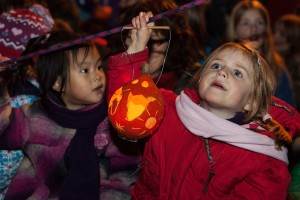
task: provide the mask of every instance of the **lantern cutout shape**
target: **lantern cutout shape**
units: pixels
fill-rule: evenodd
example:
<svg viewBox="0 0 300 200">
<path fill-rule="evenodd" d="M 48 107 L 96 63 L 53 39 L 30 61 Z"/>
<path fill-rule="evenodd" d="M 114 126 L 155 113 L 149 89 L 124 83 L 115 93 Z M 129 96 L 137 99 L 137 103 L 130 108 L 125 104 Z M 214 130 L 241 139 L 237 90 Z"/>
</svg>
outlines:
<svg viewBox="0 0 300 200">
<path fill-rule="evenodd" d="M 157 129 L 161 122 L 163 118 L 164 112 L 164 103 L 163 98 L 160 92 L 152 80 L 149 74 L 143 74 L 136 79 L 128 83 L 115 91 L 109 102 L 108 109 L 108 115 L 112 125 L 118 133 L 120 137 L 130 140 L 137 140 L 146 137 L 150 135 Z"/>
</svg>

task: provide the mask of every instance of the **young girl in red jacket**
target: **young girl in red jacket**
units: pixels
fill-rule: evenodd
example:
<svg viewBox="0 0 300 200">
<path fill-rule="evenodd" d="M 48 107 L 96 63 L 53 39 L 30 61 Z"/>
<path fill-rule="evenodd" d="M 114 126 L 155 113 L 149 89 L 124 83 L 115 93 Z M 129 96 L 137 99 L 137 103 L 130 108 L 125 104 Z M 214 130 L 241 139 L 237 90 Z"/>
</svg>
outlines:
<svg viewBox="0 0 300 200">
<path fill-rule="evenodd" d="M 186 89 L 177 96 L 173 92 L 162 89 L 160 91 L 164 99 L 165 111 L 162 122 L 154 134 L 147 138 L 139 177 L 131 193 L 134 199 L 265 199 L 286 199 L 290 177 L 288 169 L 287 148 L 282 144 L 291 142 L 290 135 L 300 130 L 300 117 L 296 110 L 281 101 L 274 98 L 277 107 L 271 108 L 270 113 L 281 114 L 278 118 L 280 123 L 289 128 L 289 133 L 267 114 L 272 101 L 272 95 L 275 87 L 274 80 L 270 68 L 263 58 L 248 44 L 228 43 L 215 50 L 204 64 L 202 69 L 195 77 L 193 89 Z M 132 19 L 132 24 L 136 30 L 132 31 L 132 42 L 125 53 L 118 54 L 109 58 L 108 75 L 108 87 L 109 97 L 119 87 L 141 74 L 141 65 L 148 60 L 147 43 L 152 31 L 146 25 L 152 13 L 140 13 L 140 15 Z"/>
</svg>

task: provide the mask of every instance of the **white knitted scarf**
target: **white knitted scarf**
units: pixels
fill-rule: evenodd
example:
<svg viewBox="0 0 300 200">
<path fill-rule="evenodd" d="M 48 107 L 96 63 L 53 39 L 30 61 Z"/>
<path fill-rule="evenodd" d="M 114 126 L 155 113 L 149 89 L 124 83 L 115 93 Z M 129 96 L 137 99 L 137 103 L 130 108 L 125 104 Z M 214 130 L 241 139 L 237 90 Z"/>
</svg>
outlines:
<svg viewBox="0 0 300 200">
<path fill-rule="evenodd" d="M 204 137 L 205 138 L 210 138 L 224 142 L 237 147 L 245 149 L 272 157 L 282 161 L 288 164 L 287 149 L 283 146 L 281 151 L 276 149 L 274 140 L 269 137 L 252 131 L 245 128 L 241 126 L 219 117 L 195 104 L 184 92 L 180 92 L 182 93 L 177 97 L 176 102 L 176 107 L 178 115 L 182 122 L 189 131 L 195 135 Z"/>
</svg>

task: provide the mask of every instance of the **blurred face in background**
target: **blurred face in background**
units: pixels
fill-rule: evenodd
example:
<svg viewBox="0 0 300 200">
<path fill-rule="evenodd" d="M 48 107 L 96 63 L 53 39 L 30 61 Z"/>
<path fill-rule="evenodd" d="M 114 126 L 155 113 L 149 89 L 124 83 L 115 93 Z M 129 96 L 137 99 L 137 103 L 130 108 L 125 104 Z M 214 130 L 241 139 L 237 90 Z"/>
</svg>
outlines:
<svg viewBox="0 0 300 200">
<path fill-rule="evenodd" d="M 169 38 L 167 38 L 164 36 L 159 32 L 157 32 L 153 31 L 150 39 L 148 43 L 149 53 L 149 58 L 150 74 L 152 78 L 154 78 L 158 76 L 161 71 L 162 70 L 160 70 L 163 64 L 168 45 Z"/>
<path fill-rule="evenodd" d="M 289 51 L 290 47 L 290 44 L 289 44 L 285 35 L 283 32 L 285 30 L 282 30 L 278 28 L 277 27 L 274 31 L 273 37 L 275 46 L 275 50 L 280 54 L 284 55 L 285 54 Z"/>
<path fill-rule="evenodd" d="M 153 79 L 154 78 L 158 77 L 161 71 L 161 68 L 164 62 L 164 60 L 166 55 L 167 47 L 168 49 L 169 38 L 166 38 L 161 32 L 155 31 L 153 31 L 150 38 L 147 46 L 149 50 L 149 65 L 150 75 Z M 125 44 L 128 46 L 130 43 L 131 38 L 129 33 L 128 36 L 126 39 Z"/>
<path fill-rule="evenodd" d="M 256 49 L 257 49 L 261 48 L 264 42 L 264 36 L 266 33 L 266 23 L 263 17 L 259 11 L 260 10 L 254 9 L 250 9 L 245 11 L 236 25 L 236 36 L 237 36 L 239 40 L 245 40 L 252 41 L 256 45 Z"/>
</svg>

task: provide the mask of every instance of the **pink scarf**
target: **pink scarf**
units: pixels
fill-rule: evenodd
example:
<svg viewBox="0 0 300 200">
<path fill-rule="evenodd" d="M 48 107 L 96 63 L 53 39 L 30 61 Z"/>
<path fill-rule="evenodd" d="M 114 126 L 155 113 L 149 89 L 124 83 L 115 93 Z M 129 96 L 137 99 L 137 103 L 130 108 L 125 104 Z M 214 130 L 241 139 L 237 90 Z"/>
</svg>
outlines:
<svg viewBox="0 0 300 200">
<path fill-rule="evenodd" d="M 195 104 L 184 92 L 180 92 L 182 93 L 177 97 L 176 102 L 176 107 L 178 115 L 182 122 L 185 126 L 192 134 L 206 138 L 210 138 L 224 142 L 237 147 L 245 149 L 272 157 L 282 161 L 288 164 L 287 149 L 283 146 L 281 151 L 276 149 L 274 140 L 266 136 L 249 130 L 241 126 L 219 117 Z"/>
</svg>

